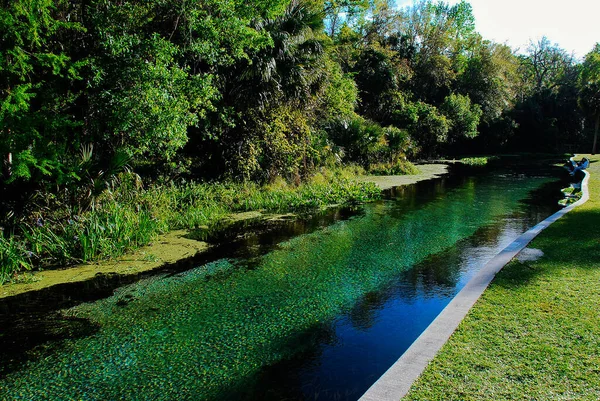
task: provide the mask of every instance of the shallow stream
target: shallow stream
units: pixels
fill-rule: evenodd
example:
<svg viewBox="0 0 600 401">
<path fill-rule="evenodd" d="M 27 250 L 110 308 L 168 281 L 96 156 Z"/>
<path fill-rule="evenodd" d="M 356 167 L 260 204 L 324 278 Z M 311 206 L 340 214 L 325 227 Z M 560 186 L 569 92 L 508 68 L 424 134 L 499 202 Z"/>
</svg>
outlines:
<svg viewBox="0 0 600 401">
<path fill-rule="evenodd" d="M 557 210 L 561 184 L 554 169 L 518 167 L 497 169 L 485 172 L 457 174 L 388 191 L 386 199 L 352 210 L 340 209 L 294 221 L 280 222 L 275 230 L 257 230 L 256 235 L 224 236 L 211 260 L 190 270 L 161 273 L 119 288 L 111 295 L 89 302 L 73 301 L 62 311 L 51 310 L 34 318 L 45 334 L 28 347 L 28 319 L 21 317 L 23 327 L 12 327 L 10 335 L 0 332 L 0 346 L 20 351 L 0 353 L 4 374 L 0 382 L 0 399 L 107 400 L 356 400 L 410 345 L 482 265 L 522 233 Z M 0 312 L 15 310 L 1 305 Z"/>
</svg>

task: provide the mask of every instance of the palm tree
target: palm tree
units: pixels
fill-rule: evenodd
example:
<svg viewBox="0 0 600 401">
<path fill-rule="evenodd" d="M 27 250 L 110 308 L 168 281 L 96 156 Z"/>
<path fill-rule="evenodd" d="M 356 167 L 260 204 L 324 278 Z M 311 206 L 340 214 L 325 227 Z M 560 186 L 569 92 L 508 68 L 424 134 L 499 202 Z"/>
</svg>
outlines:
<svg viewBox="0 0 600 401">
<path fill-rule="evenodd" d="M 291 102 L 300 104 L 306 101 L 314 91 L 318 89 L 320 81 L 324 75 L 324 71 L 318 68 L 322 65 L 319 61 L 325 53 L 323 40 L 318 36 L 323 35 L 323 14 L 308 2 L 301 0 L 292 0 L 283 14 L 275 18 L 256 22 L 254 28 L 259 31 L 263 30 L 269 33 L 272 44 L 253 55 L 250 61 L 237 66 L 234 70 L 228 95 L 232 97 L 237 105 L 242 104 L 263 109 L 281 102 Z"/>
</svg>

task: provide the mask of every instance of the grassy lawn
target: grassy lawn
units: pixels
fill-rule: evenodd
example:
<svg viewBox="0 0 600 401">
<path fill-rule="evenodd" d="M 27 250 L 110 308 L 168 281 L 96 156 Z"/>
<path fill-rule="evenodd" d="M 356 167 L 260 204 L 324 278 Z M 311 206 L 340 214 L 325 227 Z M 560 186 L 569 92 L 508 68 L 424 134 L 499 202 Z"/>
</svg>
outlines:
<svg viewBox="0 0 600 401">
<path fill-rule="evenodd" d="M 600 400 L 600 157 L 587 155 L 591 160 L 590 199 L 586 204 L 574 210 L 544 231 L 529 247 L 542 249 L 545 254 L 539 261 L 521 263 L 514 261 L 502 270 L 434 360 L 430 364 L 405 399 L 412 400 Z"/>
</svg>

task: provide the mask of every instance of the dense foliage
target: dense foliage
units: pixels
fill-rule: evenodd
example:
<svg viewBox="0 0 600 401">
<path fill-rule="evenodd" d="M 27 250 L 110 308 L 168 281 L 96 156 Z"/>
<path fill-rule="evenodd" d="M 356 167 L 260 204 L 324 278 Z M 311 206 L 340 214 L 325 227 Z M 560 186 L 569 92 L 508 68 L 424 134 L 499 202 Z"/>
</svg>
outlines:
<svg viewBox="0 0 600 401">
<path fill-rule="evenodd" d="M 105 190 L 117 191 L 122 172 L 133 174 L 145 184 L 182 179 L 272 182 L 280 177 L 297 184 L 321 167 L 353 163 L 380 174 L 413 172 L 410 160 L 457 154 L 496 153 L 503 151 L 556 151 L 591 145 L 600 124 L 600 47 L 596 46 L 581 63 L 544 38 L 519 55 L 507 46 L 483 39 L 476 31 L 471 6 L 465 1 L 455 5 L 422 0 L 407 8 L 396 8 L 391 0 L 243 0 L 117 0 L 2 0 L 0 11 L 0 139 L 1 175 L 0 224 L 4 229 L 1 248 L 16 252 L 18 244 L 13 236 L 60 204 L 68 204 L 73 217 L 89 211 Z"/>
</svg>

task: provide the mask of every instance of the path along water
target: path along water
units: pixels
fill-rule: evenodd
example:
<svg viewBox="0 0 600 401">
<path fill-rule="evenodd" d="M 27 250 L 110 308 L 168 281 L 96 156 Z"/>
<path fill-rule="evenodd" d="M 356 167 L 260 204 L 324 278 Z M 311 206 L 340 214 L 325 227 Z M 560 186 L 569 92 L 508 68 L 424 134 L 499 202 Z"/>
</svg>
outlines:
<svg viewBox="0 0 600 401">
<path fill-rule="evenodd" d="M 356 400 L 409 346 L 485 262 L 523 232 L 555 211 L 561 185 L 551 173 L 520 168 L 516 170 L 504 169 L 485 174 L 452 176 L 397 189 L 384 201 L 370 204 L 334 223 L 320 217 L 329 224 L 316 228 L 314 221 L 290 222 L 296 234 L 306 228 L 306 233 L 285 239 L 278 234 L 247 237 L 241 251 L 182 273 L 156 276 L 118 289 L 114 295 L 49 315 L 58 334 L 11 365 L 0 382 L 0 399 L 34 399 L 225 400 L 239 399 L 256 400 Z M 68 338 L 72 321 L 86 325 L 90 330 L 79 330 L 77 338 Z"/>
</svg>

